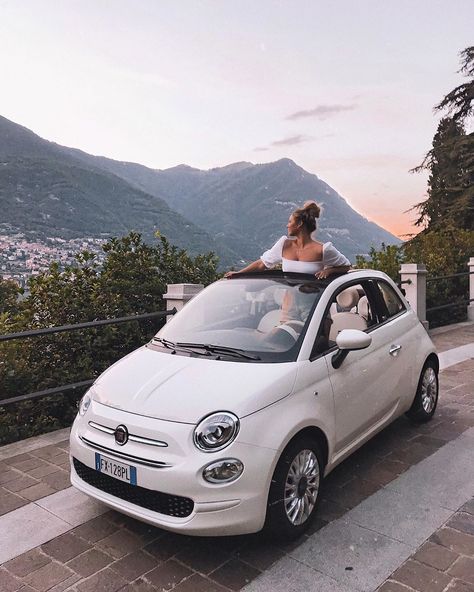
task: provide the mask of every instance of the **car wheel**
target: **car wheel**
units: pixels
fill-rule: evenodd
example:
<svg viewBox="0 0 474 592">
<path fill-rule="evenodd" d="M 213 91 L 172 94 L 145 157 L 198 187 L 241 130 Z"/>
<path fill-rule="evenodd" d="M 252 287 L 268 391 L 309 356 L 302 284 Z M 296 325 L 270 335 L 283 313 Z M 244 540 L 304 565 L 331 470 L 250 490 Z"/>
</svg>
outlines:
<svg viewBox="0 0 474 592">
<path fill-rule="evenodd" d="M 317 442 L 308 436 L 295 439 L 289 444 L 282 454 L 275 469 L 270 488 L 265 529 L 280 538 L 291 539 L 298 537 L 308 528 L 314 516 L 320 492 L 320 487 L 323 475 L 323 467 L 322 456 Z"/>
<path fill-rule="evenodd" d="M 435 412 L 438 400 L 439 389 L 438 374 L 434 361 L 428 360 L 424 366 L 419 381 L 416 394 L 412 405 L 410 409 L 407 413 L 408 418 L 421 423 L 429 421 L 433 416 Z"/>
</svg>

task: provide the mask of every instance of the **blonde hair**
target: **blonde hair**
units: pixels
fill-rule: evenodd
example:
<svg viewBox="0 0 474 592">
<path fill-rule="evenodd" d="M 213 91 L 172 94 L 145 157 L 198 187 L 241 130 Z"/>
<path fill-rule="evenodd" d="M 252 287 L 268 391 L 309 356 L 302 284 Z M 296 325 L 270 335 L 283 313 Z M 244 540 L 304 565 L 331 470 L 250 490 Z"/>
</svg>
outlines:
<svg viewBox="0 0 474 592">
<path fill-rule="evenodd" d="M 314 201 L 306 201 L 302 208 L 294 209 L 293 215 L 295 219 L 298 224 L 302 224 L 309 233 L 313 232 L 316 228 L 316 220 L 319 218 L 321 209 Z"/>
</svg>

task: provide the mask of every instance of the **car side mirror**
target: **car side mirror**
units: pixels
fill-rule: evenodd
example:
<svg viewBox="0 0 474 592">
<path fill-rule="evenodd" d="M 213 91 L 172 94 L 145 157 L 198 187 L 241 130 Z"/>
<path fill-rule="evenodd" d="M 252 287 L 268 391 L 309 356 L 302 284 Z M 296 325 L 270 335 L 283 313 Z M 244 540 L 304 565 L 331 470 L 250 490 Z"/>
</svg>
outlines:
<svg viewBox="0 0 474 592">
<path fill-rule="evenodd" d="M 336 336 L 336 344 L 339 349 L 332 357 L 331 361 L 333 368 L 338 369 L 350 351 L 365 349 L 371 344 L 372 339 L 370 335 L 360 330 L 354 329 L 344 329 Z"/>
</svg>

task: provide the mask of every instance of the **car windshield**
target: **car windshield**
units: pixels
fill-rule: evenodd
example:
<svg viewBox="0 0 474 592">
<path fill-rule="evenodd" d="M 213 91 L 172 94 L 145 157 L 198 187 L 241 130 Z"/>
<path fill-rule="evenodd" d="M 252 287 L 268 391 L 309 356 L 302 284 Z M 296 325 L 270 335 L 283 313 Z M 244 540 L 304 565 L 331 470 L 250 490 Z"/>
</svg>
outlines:
<svg viewBox="0 0 474 592">
<path fill-rule="evenodd" d="M 186 355 L 205 355 L 227 360 L 273 362 L 294 361 L 297 355 L 308 323 L 315 306 L 326 286 L 324 282 L 317 281 L 313 277 L 300 274 L 299 278 L 283 276 L 273 277 L 241 277 L 218 281 L 208 287 L 190 301 L 181 312 L 161 329 L 152 342 L 156 346 L 174 353 Z"/>
</svg>

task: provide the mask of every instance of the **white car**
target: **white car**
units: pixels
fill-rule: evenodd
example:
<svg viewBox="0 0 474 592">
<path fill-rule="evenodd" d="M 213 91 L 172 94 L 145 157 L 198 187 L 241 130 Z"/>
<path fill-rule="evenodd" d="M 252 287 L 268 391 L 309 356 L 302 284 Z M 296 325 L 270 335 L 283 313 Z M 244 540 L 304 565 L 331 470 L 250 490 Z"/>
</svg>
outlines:
<svg viewBox="0 0 474 592">
<path fill-rule="evenodd" d="M 438 400 L 438 358 L 429 336 L 395 284 L 381 271 L 354 271 L 326 280 L 316 280 L 314 276 L 276 271 L 239 275 L 213 283 L 196 296 L 147 344 L 123 358 L 103 373 L 84 396 L 70 436 L 71 482 L 78 489 L 125 514 L 172 531 L 197 535 L 233 535 L 260 531 L 264 526 L 283 537 L 296 537 L 307 528 L 315 513 L 322 477 L 374 435 L 405 412 L 418 422 L 431 419 Z"/>
</svg>

